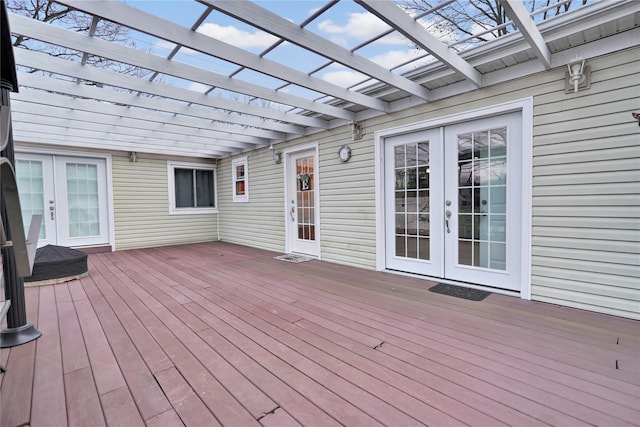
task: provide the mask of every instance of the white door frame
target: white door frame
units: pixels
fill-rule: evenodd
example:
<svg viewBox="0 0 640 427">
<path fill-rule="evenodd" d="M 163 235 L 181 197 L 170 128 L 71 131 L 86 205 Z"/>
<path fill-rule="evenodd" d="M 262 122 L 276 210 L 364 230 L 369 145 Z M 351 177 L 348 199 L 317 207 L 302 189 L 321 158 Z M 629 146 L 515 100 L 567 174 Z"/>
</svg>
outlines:
<svg viewBox="0 0 640 427">
<path fill-rule="evenodd" d="M 108 243 L 111 247 L 112 251 L 116 251 L 115 242 L 114 211 L 113 206 L 113 191 L 112 168 L 112 155 L 110 154 L 67 150 L 17 146 L 15 150 L 17 154 L 34 154 L 67 157 L 77 157 L 84 158 L 103 159 L 105 163 L 106 195 L 108 218 Z M 58 189 L 53 190 L 57 192 Z"/>
<path fill-rule="evenodd" d="M 385 181 L 384 177 L 385 153 L 384 147 L 385 139 L 389 137 L 426 130 L 430 128 L 440 127 L 477 119 L 513 112 L 522 112 L 522 145 L 521 149 L 522 179 L 522 217 L 520 243 L 520 279 L 521 287 L 519 295 L 522 299 L 531 299 L 531 249 L 532 237 L 531 226 L 532 204 L 532 171 L 533 119 L 533 98 L 523 99 L 457 114 L 437 118 L 404 126 L 377 131 L 374 135 L 375 145 L 376 231 L 376 270 L 381 271 L 386 270 L 386 259 L 385 198 Z M 506 291 L 504 293 L 511 294 L 515 293 Z"/>
<path fill-rule="evenodd" d="M 283 186 L 284 184 L 284 205 L 285 241 L 285 253 L 292 253 L 293 249 L 292 237 L 294 232 L 289 214 L 290 205 L 288 189 L 288 179 L 291 172 L 289 164 L 292 155 L 305 151 L 314 151 L 315 190 L 314 197 L 314 214 L 315 228 L 316 246 L 314 255 L 321 260 L 321 245 L 320 238 L 321 234 L 320 227 L 320 184 L 319 161 L 319 153 L 318 142 L 294 147 L 283 151 L 284 175 Z"/>
</svg>

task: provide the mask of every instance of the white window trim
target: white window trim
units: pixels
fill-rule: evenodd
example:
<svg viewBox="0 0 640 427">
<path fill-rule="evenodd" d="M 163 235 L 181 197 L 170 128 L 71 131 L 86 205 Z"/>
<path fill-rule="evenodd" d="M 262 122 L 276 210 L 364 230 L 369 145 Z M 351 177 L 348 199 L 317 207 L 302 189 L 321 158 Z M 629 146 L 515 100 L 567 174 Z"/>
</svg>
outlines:
<svg viewBox="0 0 640 427">
<path fill-rule="evenodd" d="M 218 213 L 218 192 L 217 187 L 218 183 L 217 178 L 217 170 L 214 164 L 196 163 L 172 161 L 167 161 L 168 192 L 169 210 L 169 215 L 188 215 L 209 214 Z M 173 170 L 177 168 L 207 170 L 213 171 L 214 183 L 214 207 L 198 208 L 175 208 L 175 174 Z"/>
<path fill-rule="evenodd" d="M 249 191 L 248 164 L 248 157 L 243 157 L 232 160 L 232 186 L 233 202 L 249 202 Z M 245 191 L 243 195 L 238 195 L 236 192 L 236 185 L 237 177 L 236 172 L 239 165 L 244 165 L 244 187 Z"/>
</svg>

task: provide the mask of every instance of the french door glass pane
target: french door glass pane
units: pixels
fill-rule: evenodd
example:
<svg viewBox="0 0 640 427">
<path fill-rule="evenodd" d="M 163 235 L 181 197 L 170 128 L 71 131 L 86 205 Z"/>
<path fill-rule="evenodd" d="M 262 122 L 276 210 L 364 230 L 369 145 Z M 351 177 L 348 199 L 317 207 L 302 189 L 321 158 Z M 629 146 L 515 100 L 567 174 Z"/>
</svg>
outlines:
<svg viewBox="0 0 640 427">
<path fill-rule="evenodd" d="M 99 204 L 97 166 L 92 164 L 70 163 L 66 163 L 67 194 L 69 237 L 77 237 L 96 236 L 100 234 Z"/>
<path fill-rule="evenodd" d="M 16 172 L 18 189 L 20 196 L 21 211 L 26 235 L 30 224 L 32 215 L 42 214 L 42 221 L 38 238 L 42 240 L 46 239 L 46 231 L 44 225 L 44 200 L 43 177 L 43 167 L 42 162 L 29 160 L 16 160 Z"/>
<path fill-rule="evenodd" d="M 302 158 L 296 159 L 297 195 L 297 216 L 298 238 L 299 240 L 315 241 L 315 208 L 314 204 L 315 198 L 315 190 L 314 183 L 315 179 L 314 166 L 314 156 L 309 156 Z"/>
<path fill-rule="evenodd" d="M 395 235 L 395 255 L 399 257 L 426 260 L 430 260 L 430 231 L 429 192 L 430 180 L 429 157 L 429 142 L 422 142 L 394 146 L 395 201 L 395 216 L 396 220 Z"/>
<path fill-rule="evenodd" d="M 507 147 L 506 136 L 506 127 L 488 130 L 468 133 L 458 135 L 458 264 L 505 271 L 506 267 L 506 188 L 507 183 L 506 164 Z"/>
</svg>

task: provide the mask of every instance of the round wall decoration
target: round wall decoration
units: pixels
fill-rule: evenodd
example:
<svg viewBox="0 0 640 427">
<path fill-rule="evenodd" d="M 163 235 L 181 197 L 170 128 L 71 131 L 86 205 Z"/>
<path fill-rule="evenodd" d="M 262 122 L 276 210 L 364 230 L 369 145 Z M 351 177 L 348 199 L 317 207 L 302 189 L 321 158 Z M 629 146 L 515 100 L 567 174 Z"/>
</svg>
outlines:
<svg viewBox="0 0 640 427">
<path fill-rule="evenodd" d="M 337 154 L 338 154 L 339 159 L 343 162 L 345 162 L 349 160 L 351 156 L 351 150 L 349 146 L 345 145 L 343 145 L 339 150 Z"/>
</svg>

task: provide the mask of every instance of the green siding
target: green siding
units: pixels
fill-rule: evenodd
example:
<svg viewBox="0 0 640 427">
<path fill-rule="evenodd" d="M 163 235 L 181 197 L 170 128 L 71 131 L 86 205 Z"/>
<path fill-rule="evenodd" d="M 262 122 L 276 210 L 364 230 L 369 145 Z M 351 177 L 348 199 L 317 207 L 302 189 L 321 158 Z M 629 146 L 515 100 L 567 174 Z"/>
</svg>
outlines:
<svg viewBox="0 0 640 427">
<path fill-rule="evenodd" d="M 640 50 L 636 48 L 588 60 L 593 71 L 591 88 L 575 94 L 564 94 L 564 68 L 560 67 L 525 78 L 508 82 L 364 121 L 365 135 L 361 141 L 352 141 L 346 126 L 278 145 L 277 151 L 315 142 L 319 145 L 320 230 L 322 260 L 374 269 L 376 256 L 376 236 L 374 132 L 530 97 L 534 99 L 532 254 L 532 299 L 632 318 L 640 318 L 640 253 L 640 141 L 637 124 L 630 115 L 640 96 L 640 86 L 637 73 Z M 274 164 L 265 149 L 248 153 L 250 203 L 232 203 L 230 159 L 221 160 L 219 169 L 220 225 L 222 240 L 281 252 L 285 249 L 284 164 Z M 345 143 L 351 147 L 353 155 L 349 162 L 341 163 L 337 158 L 338 148 Z"/>
<path fill-rule="evenodd" d="M 217 240 L 217 214 L 181 215 L 169 215 L 167 160 L 161 159 L 138 158 L 137 163 L 130 162 L 128 157 L 114 155 L 112 159 L 112 172 L 114 205 L 115 247 L 119 250 L 210 241 Z"/>
</svg>

